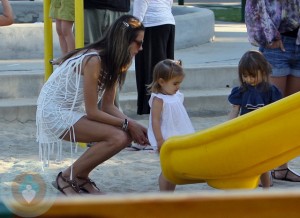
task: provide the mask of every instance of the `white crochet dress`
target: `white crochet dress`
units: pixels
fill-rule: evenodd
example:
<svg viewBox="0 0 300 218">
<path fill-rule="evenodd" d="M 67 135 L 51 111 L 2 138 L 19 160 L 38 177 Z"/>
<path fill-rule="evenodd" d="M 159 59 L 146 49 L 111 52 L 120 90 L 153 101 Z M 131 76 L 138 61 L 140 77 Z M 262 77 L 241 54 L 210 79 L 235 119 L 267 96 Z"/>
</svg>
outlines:
<svg viewBox="0 0 300 218">
<path fill-rule="evenodd" d="M 170 95 L 158 94 L 152 93 L 149 102 L 150 107 L 152 106 L 153 98 L 155 97 L 159 98 L 163 100 L 163 109 L 161 115 L 161 130 L 164 141 L 165 140 L 172 136 L 176 136 L 194 133 L 195 131 L 190 119 L 183 104 L 184 99 L 184 95 L 178 91 L 174 95 Z M 154 150 L 157 150 L 157 144 L 155 136 L 153 131 L 152 124 L 152 115 L 150 111 L 149 121 L 148 134 L 148 138 L 150 143 Z"/>
<path fill-rule="evenodd" d="M 45 166 L 49 165 L 50 154 L 56 146 L 57 150 L 57 155 L 56 160 L 61 161 L 61 148 L 63 135 L 69 131 L 73 131 L 73 125 L 82 117 L 86 114 L 84 107 L 83 80 L 83 75 L 81 75 L 82 63 L 86 56 L 99 55 L 95 52 L 88 52 L 90 53 L 80 54 L 69 59 L 57 67 L 41 89 L 37 102 L 36 122 L 37 128 L 37 140 L 39 143 L 39 155 Z M 76 138 L 73 133 L 73 137 L 70 141 L 76 142 Z"/>
</svg>

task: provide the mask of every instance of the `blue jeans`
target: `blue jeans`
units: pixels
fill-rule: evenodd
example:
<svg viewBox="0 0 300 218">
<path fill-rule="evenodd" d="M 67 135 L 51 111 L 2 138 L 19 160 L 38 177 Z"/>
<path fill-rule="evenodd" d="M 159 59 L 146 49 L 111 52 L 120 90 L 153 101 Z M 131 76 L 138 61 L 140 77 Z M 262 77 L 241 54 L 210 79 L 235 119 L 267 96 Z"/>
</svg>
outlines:
<svg viewBox="0 0 300 218">
<path fill-rule="evenodd" d="M 272 76 L 275 77 L 281 77 L 291 75 L 295 77 L 300 77 L 300 46 L 296 44 L 296 38 L 284 36 L 281 36 L 284 47 L 286 51 L 281 51 L 280 47 L 275 49 L 264 48 L 260 48 L 260 50 L 264 55 L 265 57 L 272 66 Z"/>
</svg>

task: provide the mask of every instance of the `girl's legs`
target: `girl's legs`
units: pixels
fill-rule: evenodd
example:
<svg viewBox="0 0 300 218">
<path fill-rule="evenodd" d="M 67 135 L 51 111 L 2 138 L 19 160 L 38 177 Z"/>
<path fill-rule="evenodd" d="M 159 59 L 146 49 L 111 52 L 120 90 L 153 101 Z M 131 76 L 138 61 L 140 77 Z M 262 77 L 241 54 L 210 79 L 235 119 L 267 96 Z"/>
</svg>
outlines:
<svg viewBox="0 0 300 218">
<path fill-rule="evenodd" d="M 68 21 L 56 19 L 56 30 L 59 38 L 60 48 L 61 46 L 62 55 L 64 55 L 71 51 L 75 49 L 75 41 L 74 36 L 72 30 L 73 25 L 73 21 Z"/>
<path fill-rule="evenodd" d="M 174 191 L 176 187 L 176 185 L 170 182 L 164 177 L 162 173 L 161 173 L 159 177 L 159 185 L 160 191 Z"/>
<path fill-rule="evenodd" d="M 299 91 L 300 91 L 300 79 L 299 77 L 289 76 L 291 75 L 284 77 L 271 77 L 271 82 L 276 86 L 279 88 L 283 95 L 283 97 L 286 97 Z M 288 169 L 288 163 L 285 163 L 273 171 L 273 177 L 280 180 L 287 180 L 296 182 L 300 182 L 300 175 Z"/>
<path fill-rule="evenodd" d="M 270 175 L 270 173 L 268 172 L 264 173 L 260 176 L 261 183 L 261 186 L 264 188 L 268 188 L 272 185 Z"/>
<path fill-rule="evenodd" d="M 78 185 L 82 184 L 84 181 L 77 178 L 77 177 L 85 179 L 88 179 L 89 173 L 96 167 L 113 156 L 118 153 L 130 143 L 131 139 L 127 133 L 115 127 L 88 120 L 87 118 L 83 117 L 74 125 L 74 130 L 77 141 L 85 142 L 89 142 L 93 141 L 99 143 L 96 143 L 91 147 L 86 150 L 70 167 L 63 171 L 62 176 L 67 179 L 74 179 L 78 182 Z M 83 187 L 90 193 L 100 193 L 92 184 L 87 184 Z M 62 178 L 58 178 L 58 184 L 61 188 L 67 185 L 67 184 Z M 67 194 L 77 194 L 71 187 L 63 190 Z M 67 134 L 64 139 L 69 141 L 70 137 L 70 134 Z M 72 178 L 71 178 L 71 171 L 72 173 Z"/>
</svg>

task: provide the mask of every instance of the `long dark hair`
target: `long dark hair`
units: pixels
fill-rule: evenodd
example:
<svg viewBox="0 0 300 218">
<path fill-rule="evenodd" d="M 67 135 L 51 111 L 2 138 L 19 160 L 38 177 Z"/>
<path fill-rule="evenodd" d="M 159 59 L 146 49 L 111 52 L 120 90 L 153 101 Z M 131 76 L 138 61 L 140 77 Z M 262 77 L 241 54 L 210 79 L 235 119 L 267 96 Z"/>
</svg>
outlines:
<svg viewBox="0 0 300 218">
<path fill-rule="evenodd" d="M 121 88 L 126 78 L 126 73 L 132 62 L 132 57 L 130 53 L 130 44 L 135 40 L 139 33 L 139 31 L 144 31 L 145 29 L 142 23 L 135 17 L 131 15 L 124 15 L 119 18 L 110 26 L 101 39 L 91 44 L 79 49 L 74 50 L 62 58 L 62 62 L 63 62 L 77 53 L 83 50 L 87 50 L 94 49 L 99 50 L 99 55 L 101 58 L 101 63 L 102 67 L 99 80 L 103 88 L 111 88 L 115 86 L 116 82 L 118 82 Z"/>
</svg>

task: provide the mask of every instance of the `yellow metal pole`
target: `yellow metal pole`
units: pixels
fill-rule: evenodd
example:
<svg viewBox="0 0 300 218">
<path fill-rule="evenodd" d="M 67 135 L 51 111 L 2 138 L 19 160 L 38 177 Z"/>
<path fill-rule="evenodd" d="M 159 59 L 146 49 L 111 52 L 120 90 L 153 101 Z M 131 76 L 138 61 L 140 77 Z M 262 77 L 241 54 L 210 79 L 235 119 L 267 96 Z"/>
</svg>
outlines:
<svg viewBox="0 0 300 218">
<path fill-rule="evenodd" d="M 84 46 L 84 22 L 83 5 L 83 0 L 74 0 L 75 2 L 75 44 L 76 48 L 80 48 Z"/>
<path fill-rule="evenodd" d="M 84 46 L 84 22 L 83 5 L 83 0 L 74 0 L 75 2 L 75 46 L 76 48 L 80 48 Z M 82 148 L 87 147 L 86 143 L 84 143 L 78 142 L 79 146 L 84 147 Z"/>
<path fill-rule="evenodd" d="M 50 6 L 51 0 L 44 0 L 43 8 L 44 12 L 44 56 L 45 76 L 45 81 L 48 79 L 51 74 L 53 70 L 53 66 L 48 62 L 53 58 L 53 45 L 52 26 L 52 20 L 49 16 Z"/>
</svg>

